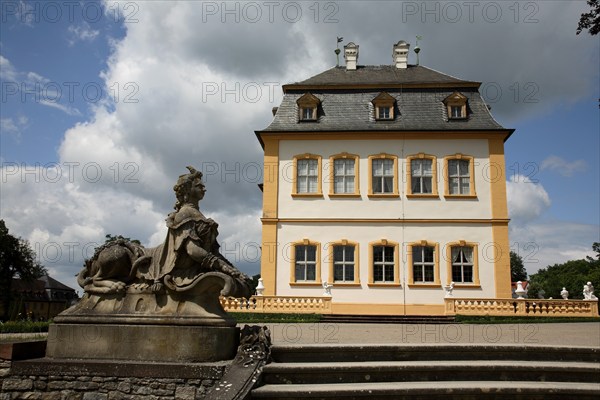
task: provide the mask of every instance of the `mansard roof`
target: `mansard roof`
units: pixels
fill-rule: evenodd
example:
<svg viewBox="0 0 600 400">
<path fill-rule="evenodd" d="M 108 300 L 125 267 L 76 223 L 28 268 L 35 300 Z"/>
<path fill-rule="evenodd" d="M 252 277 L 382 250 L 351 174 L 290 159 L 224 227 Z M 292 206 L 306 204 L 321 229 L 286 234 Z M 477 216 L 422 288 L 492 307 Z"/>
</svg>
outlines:
<svg viewBox="0 0 600 400">
<path fill-rule="evenodd" d="M 481 82 L 468 81 L 438 72 L 427 67 L 410 65 L 404 69 L 388 65 L 381 66 L 358 66 L 357 70 L 347 70 L 343 67 L 334 67 L 305 80 L 283 86 L 284 97 L 270 125 L 262 131 L 256 131 L 257 135 L 268 133 L 279 134 L 304 132 L 379 131 L 503 131 L 508 138 L 513 130 L 502 127 L 491 115 L 488 107 L 478 90 Z M 320 100 L 320 110 L 317 121 L 308 124 L 299 122 L 297 100 L 308 93 Z M 372 100 L 383 92 L 395 99 L 397 112 L 393 120 L 385 121 L 376 121 Z M 466 98 L 468 109 L 468 117 L 460 120 L 449 120 L 448 113 L 444 100 L 457 93 Z"/>
</svg>

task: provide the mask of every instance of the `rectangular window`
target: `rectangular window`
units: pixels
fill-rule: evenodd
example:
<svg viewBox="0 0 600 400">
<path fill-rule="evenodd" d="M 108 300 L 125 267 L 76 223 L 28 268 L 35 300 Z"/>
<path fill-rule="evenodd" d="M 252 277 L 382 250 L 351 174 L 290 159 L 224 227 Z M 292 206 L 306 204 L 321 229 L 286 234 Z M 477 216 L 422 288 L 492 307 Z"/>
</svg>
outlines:
<svg viewBox="0 0 600 400">
<path fill-rule="evenodd" d="M 413 256 L 413 279 L 415 283 L 419 282 L 423 283 L 434 282 L 435 280 L 434 272 L 435 268 L 434 255 L 435 247 L 431 246 L 412 246 Z"/>
<path fill-rule="evenodd" d="M 432 179 L 433 175 L 432 166 L 432 159 L 412 159 L 411 162 L 411 188 L 413 194 L 432 194 Z"/>
<path fill-rule="evenodd" d="M 463 118 L 462 109 L 464 108 L 461 106 L 452 106 L 450 107 L 451 111 L 451 118 Z"/>
<path fill-rule="evenodd" d="M 470 195 L 470 183 L 469 160 L 454 159 L 448 160 L 448 165 L 449 193 L 451 194 Z"/>
<path fill-rule="evenodd" d="M 372 193 L 377 194 L 393 193 L 394 189 L 394 160 L 390 159 L 374 159 L 372 162 Z"/>
<path fill-rule="evenodd" d="M 301 109 L 301 119 L 304 120 L 314 120 L 316 119 L 315 112 L 315 108 L 308 107 L 304 107 L 302 108 Z"/>
<path fill-rule="evenodd" d="M 297 193 L 317 193 L 318 189 L 318 160 L 314 159 L 302 159 L 297 161 Z"/>
<path fill-rule="evenodd" d="M 296 282 L 316 281 L 316 258 L 317 250 L 315 245 L 295 245 L 295 274 Z"/>
<path fill-rule="evenodd" d="M 355 159 L 334 159 L 334 193 L 355 193 Z"/>
<path fill-rule="evenodd" d="M 355 251 L 355 247 L 351 245 L 335 245 L 333 248 L 334 270 L 334 282 L 354 282 L 354 272 L 355 262 L 354 257 Z"/>
<path fill-rule="evenodd" d="M 394 259 L 394 246 L 373 246 L 373 282 L 394 282 L 394 268 L 395 264 Z"/>
<path fill-rule="evenodd" d="M 391 108 L 389 107 L 378 107 L 378 119 L 387 120 L 391 119 Z"/>
<path fill-rule="evenodd" d="M 473 283 L 473 247 L 462 246 L 464 247 L 451 247 L 452 267 L 452 281 L 458 283 Z"/>
</svg>

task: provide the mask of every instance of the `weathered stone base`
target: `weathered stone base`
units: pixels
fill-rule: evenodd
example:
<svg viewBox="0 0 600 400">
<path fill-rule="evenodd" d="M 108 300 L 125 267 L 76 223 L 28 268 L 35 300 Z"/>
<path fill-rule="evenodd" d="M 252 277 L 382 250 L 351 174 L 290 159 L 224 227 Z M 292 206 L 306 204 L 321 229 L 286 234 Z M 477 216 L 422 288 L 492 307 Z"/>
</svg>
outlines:
<svg viewBox="0 0 600 400">
<path fill-rule="evenodd" d="M 235 356 L 239 340 L 239 328 L 232 327 L 164 325 L 88 324 L 63 324 L 50 324 L 46 356 L 53 359 L 74 359 L 119 360 L 192 363 L 232 360 Z"/>
<path fill-rule="evenodd" d="M 208 390 L 220 380 L 229 361 L 224 361 L 209 363 L 166 363 L 84 360 L 56 360 L 44 358 L 21 360 L 24 356 L 43 357 L 43 350 L 40 346 L 43 342 L 28 342 L 30 343 L 0 344 L 0 366 L 4 373 L 0 375 L 0 400 L 34 399 L 43 400 L 193 400 L 204 399 Z M 28 348 L 28 354 L 23 353 Z"/>
</svg>

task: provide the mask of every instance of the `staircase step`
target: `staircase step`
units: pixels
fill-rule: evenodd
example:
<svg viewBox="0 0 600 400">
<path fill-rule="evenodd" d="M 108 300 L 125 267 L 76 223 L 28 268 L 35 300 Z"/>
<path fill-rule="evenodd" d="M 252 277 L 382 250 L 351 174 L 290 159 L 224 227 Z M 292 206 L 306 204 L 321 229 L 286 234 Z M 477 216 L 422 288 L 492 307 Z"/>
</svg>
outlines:
<svg viewBox="0 0 600 400">
<path fill-rule="evenodd" d="M 308 362 L 313 363 L 328 362 L 385 361 L 437 361 L 450 360 L 455 361 L 468 360 L 558 361 L 589 362 L 600 363 L 600 348 L 560 346 L 526 345 L 499 344 L 495 345 L 466 343 L 468 344 L 366 344 L 340 345 L 317 344 L 305 345 L 277 345 L 272 347 L 272 357 L 275 362 L 290 363 Z"/>
<path fill-rule="evenodd" d="M 501 381 L 572 381 L 600 383 L 600 363 L 570 362 L 566 363 L 542 361 L 525 362 L 508 360 L 469 360 L 467 361 L 386 361 L 319 363 L 272 363 L 263 368 L 263 381 L 267 384 L 302 384 L 390 382 L 446 381 L 454 380 L 463 381 L 471 380 L 476 381 L 496 380 Z"/>
<path fill-rule="evenodd" d="M 336 398 L 348 400 L 359 399 L 379 400 L 404 399 L 458 399 L 463 400 L 474 399 L 549 400 L 560 399 L 595 400 L 600 397 L 600 384 L 596 383 L 564 382 L 536 382 L 526 381 L 514 382 L 492 381 L 450 381 L 446 382 L 392 382 L 370 383 L 355 383 L 288 385 L 266 385 L 252 391 L 252 399 L 262 398 L 291 400 L 310 399 L 329 399 Z"/>
</svg>

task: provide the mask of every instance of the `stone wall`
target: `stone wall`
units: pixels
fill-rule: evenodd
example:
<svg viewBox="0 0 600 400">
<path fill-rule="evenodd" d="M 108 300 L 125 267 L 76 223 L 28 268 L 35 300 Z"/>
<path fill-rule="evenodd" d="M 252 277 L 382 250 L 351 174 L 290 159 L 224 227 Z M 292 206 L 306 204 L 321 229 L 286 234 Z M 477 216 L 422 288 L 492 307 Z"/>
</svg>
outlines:
<svg viewBox="0 0 600 400">
<path fill-rule="evenodd" d="M 2 392 L 0 396 L 0 400 L 27 399 L 52 400 L 159 400 L 166 399 L 189 400 L 204 399 L 204 395 L 209 388 L 213 386 L 215 380 L 207 379 L 148 378 L 81 376 L 61 376 L 51 375 L 45 376 L 23 375 L 3 377 L 2 382 Z"/>
<path fill-rule="evenodd" d="M 96 361 L 90 360 L 55 360 L 43 358 L 31 358 L 31 349 L 36 348 L 35 343 L 0 344 L 0 400 L 32 399 L 47 400 L 190 400 L 204 399 L 208 390 L 221 379 L 228 362 L 193 364 Z"/>
</svg>

